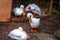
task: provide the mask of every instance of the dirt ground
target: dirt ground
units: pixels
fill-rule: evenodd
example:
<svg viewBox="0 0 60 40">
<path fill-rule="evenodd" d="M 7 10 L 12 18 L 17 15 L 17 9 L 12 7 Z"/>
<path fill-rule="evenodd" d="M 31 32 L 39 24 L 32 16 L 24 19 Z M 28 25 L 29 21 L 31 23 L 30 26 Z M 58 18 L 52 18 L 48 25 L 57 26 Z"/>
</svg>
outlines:
<svg viewBox="0 0 60 40">
<path fill-rule="evenodd" d="M 30 39 L 27 40 L 58 40 L 54 38 L 54 35 L 58 35 L 59 36 L 60 35 L 59 31 L 56 30 L 60 30 L 60 26 L 59 28 L 60 25 L 56 24 L 52 19 L 52 18 L 47 19 L 49 18 L 43 18 L 42 20 L 41 18 L 41 23 L 38 29 L 40 30 L 36 33 L 32 33 L 29 31 L 31 27 L 30 26 L 28 22 L 29 21 L 26 21 L 25 19 L 21 19 L 25 21 L 23 21 L 17 22 L 13 20 L 10 21 L 12 22 L 4 23 L 0 23 L 0 40 L 13 40 L 9 37 L 8 36 L 9 32 L 16 28 L 20 27 L 19 26 L 23 27 L 24 30 L 30 35 Z M 56 34 L 56 32 L 57 32 L 57 33 Z"/>
</svg>

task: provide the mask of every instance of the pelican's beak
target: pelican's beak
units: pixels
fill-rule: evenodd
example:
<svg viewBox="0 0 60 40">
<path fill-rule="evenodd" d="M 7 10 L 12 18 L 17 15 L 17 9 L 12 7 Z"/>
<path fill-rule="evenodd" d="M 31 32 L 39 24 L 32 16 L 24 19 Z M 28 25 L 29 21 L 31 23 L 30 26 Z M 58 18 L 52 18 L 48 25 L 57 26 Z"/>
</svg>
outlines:
<svg viewBox="0 0 60 40">
<path fill-rule="evenodd" d="M 27 36 L 25 37 L 29 38 L 31 37 L 27 34 L 25 35 Z M 25 33 L 26 33 L 26 32 L 22 30 L 21 31 Z"/>
<path fill-rule="evenodd" d="M 28 39 L 29 38 L 31 37 L 27 34 L 26 33 Z"/>
<path fill-rule="evenodd" d="M 23 13 L 23 16 L 25 16 L 25 13 Z"/>
<path fill-rule="evenodd" d="M 25 16 L 25 14 L 24 7 L 22 11 L 23 11 L 23 16 Z"/>
<path fill-rule="evenodd" d="M 32 21 L 31 17 L 27 18 L 29 19 L 29 23 L 32 23 Z"/>
</svg>

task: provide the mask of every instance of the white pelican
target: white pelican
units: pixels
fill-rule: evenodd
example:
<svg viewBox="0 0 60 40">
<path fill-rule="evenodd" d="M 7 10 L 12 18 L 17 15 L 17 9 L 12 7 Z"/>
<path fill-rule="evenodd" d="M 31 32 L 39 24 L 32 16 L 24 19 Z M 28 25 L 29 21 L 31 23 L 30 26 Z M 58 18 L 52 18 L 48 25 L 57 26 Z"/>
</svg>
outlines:
<svg viewBox="0 0 60 40">
<path fill-rule="evenodd" d="M 27 40 L 27 38 L 30 38 L 26 32 L 24 31 L 22 27 L 17 28 L 19 29 L 15 29 L 11 31 L 8 35 L 10 38 L 17 40 Z"/>
<path fill-rule="evenodd" d="M 24 5 L 20 5 L 20 9 L 19 7 L 14 8 L 13 11 L 15 16 L 17 17 L 22 15 L 25 16 L 24 9 Z M 16 18 L 18 20 L 21 18 Z"/>
<path fill-rule="evenodd" d="M 25 11 L 31 11 L 36 14 L 41 15 L 41 10 L 38 5 L 34 4 L 29 4 L 25 9 Z"/>
<path fill-rule="evenodd" d="M 31 28 L 31 32 L 37 32 L 36 28 L 40 25 L 40 19 L 38 18 L 34 18 L 32 13 L 28 13 L 27 16 L 28 19 L 32 29 Z"/>
</svg>

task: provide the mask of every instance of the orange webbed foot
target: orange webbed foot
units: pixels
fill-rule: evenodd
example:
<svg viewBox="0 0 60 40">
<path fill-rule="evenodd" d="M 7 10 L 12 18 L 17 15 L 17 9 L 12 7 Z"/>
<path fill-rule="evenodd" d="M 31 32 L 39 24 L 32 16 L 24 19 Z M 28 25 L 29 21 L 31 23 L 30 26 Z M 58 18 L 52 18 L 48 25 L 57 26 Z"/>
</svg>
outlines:
<svg viewBox="0 0 60 40">
<path fill-rule="evenodd" d="M 32 29 L 29 31 L 34 32 L 38 32 L 38 30 L 36 29 Z"/>
</svg>

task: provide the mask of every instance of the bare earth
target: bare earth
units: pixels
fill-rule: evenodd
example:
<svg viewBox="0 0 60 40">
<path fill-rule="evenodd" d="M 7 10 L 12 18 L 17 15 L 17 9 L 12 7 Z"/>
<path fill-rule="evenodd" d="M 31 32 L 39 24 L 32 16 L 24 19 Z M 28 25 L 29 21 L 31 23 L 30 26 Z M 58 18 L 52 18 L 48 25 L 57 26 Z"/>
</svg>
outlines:
<svg viewBox="0 0 60 40">
<path fill-rule="evenodd" d="M 57 24 L 55 25 L 55 23 L 52 22 L 52 20 L 49 19 L 49 20 L 48 19 L 41 20 L 41 23 L 38 29 L 40 30 L 37 33 L 32 33 L 29 31 L 31 27 L 30 27 L 29 23 L 27 21 L 25 21 L 24 22 L 22 21 L 22 22 L 15 22 L 15 21 L 12 21 L 8 23 L 0 23 L 0 40 L 12 40 L 10 37 L 8 37 L 9 32 L 12 31 L 13 29 L 18 28 L 20 26 L 23 27 L 24 30 L 26 31 L 29 35 L 30 36 L 30 39 L 27 40 L 57 40 L 52 34 L 56 34 L 56 31 L 60 29 L 58 28 L 57 27 L 59 27 Z M 58 32 L 58 35 L 59 35 L 59 32 Z M 57 27 L 56 26 L 57 26 Z M 56 27 L 56 28 L 55 28 Z"/>
</svg>

